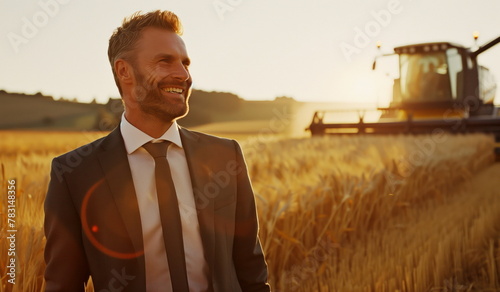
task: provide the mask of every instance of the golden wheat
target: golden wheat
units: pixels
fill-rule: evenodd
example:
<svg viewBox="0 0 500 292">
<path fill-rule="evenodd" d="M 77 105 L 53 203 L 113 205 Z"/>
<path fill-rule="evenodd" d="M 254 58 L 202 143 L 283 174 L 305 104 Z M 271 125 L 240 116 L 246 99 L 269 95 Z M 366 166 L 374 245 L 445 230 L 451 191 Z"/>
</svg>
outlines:
<svg viewBox="0 0 500 292">
<path fill-rule="evenodd" d="M 259 199 L 259 209 L 263 242 L 269 261 L 274 286 L 281 291 L 427 291 L 435 287 L 442 287 L 442 283 L 455 284 L 448 278 L 453 269 L 445 264 L 446 256 L 471 252 L 469 245 L 463 245 L 469 238 L 462 234 L 479 228 L 458 226 L 458 232 L 444 239 L 442 230 L 431 230 L 423 226 L 420 235 L 404 229 L 406 219 L 418 224 L 426 217 L 413 218 L 408 214 L 427 214 L 459 195 L 458 186 L 492 163 L 492 138 L 480 135 L 459 136 L 439 135 L 441 136 L 329 137 L 314 139 L 288 140 L 260 143 L 254 141 L 244 145 L 254 186 Z M 490 176 L 490 184 L 485 185 L 491 196 L 497 195 L 500 184 L 491 178 L 500 173 L 499 169 Z M 483 225 L 492 228 L 497 222 L 494 217 L 480 213 L 479 217 Z M 449 213 L 440 212 L 434 224 L 452 224 Z M 412 243 L 421 241 L 441 247 L 439 254 Z M 480 232 L 472 239 L 481 242 L 499 234 L 494 232 Z M 407 262 L 400 260 L 405 257 L 414 258 L 424 257 L 427 251 L 427 261 Z M 500 205 L 492 202 L 492 214 L 500 214 Z M 480 206 L 486 202 L 476 200 L 462 207 Z M 457 205 L 451 211 L 460 217 L 463 211 Z M 474 215 L 464 216 L 465 223 L 475 220 Z M 476 266 L 464 261 L 460 268 Z M 459 245 L 461 250 L 446 242 L 451 240 Z M 393 238 L 384 236 L 393 228 Z M 409 245 L 414 249 L 405 249 Z"/>
<path fill-rule="evenodd" d="M 422 136 L 364 136 L 308 138 L 304 139 L 248 138 L 242 143 L 257 198 L 261 235 L 270 270 L 270 280 L 276 291 L 500 291 L 500 246 L 498 226 L 500 210 L 500 183 L 498 179 L 500 167 L 492 162 L 492 138 L 481 135 L 456 136 L 439 134 Z M 98 138 L 105 133 L 0 132 L 0 156 L 2 193 L 6 191 L 8 179 L 17 178 L 17 233 L 18 271 L 15 287 L 6 282 L 7 244 L 0 244 L 0 291 L 43 291 L 43 204 L 52 157 Z M 6 236 L 6 205 L 3 197 L 1 208 L 0 235 L 3 240 Z"/>
</svg>

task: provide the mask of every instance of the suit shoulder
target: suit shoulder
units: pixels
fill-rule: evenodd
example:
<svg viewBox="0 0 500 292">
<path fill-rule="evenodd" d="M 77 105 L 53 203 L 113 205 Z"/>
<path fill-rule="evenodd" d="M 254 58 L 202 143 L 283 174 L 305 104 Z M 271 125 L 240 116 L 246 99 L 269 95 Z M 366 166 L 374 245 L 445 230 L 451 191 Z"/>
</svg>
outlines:
<svg viewBox="0 0 500 292">
<path fill-rule="evenodd" d="M 188 133 L 188 134 L 193 136 L 200 140 L 200 142 L 207 143 L 224 144 L 228 146 L 233 146 L 234 148 L 235 143 L 238 144 L 238 142 L 233 139 L 226 138 L 213 135 L 196 131 L 189 130 L 184 128 L 181 129 L 186 132 L 183 133 Z"/>
<path fill-rule="evenodd" d="M 63 161 L 66 161 L 72 157 L 84 157 L 91 156 L 95 151 L 100 146 L 102 142 L 106 137 L 107 136 L 105 136 L 77 148 L 62 154 L 56 157 L 55 159 Z"/>
</svg>

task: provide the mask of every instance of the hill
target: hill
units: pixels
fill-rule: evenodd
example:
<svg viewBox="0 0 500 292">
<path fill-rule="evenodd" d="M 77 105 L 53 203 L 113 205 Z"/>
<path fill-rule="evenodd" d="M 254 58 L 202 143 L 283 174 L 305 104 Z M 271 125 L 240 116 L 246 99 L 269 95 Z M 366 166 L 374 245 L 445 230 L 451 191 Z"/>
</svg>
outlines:
<svg viewBox="0 0 500 292">
<path fill-rule="evenodd" d="M 67 101 L 56 101 L 50 96 L 45 96 L 40 93 L 33 95 L 29 95 L 18 93 L 9 93 L 4 91 L 0 91 L 0 102 L 2 105 L 0 108 L 0 129 L 18 129 L 22 128 L 53 129 L 72 129 L 79 130 L 92 128 L 99 112 L 100 108 L 104 108 L 104 105 L 79 103 Z"/>
<path fill-rule="evenodd" d="M 64 100 L 56 100 L 50 96 L 46 96 L 40 93 L 30 95 L 19 93 L 10 93 L 0 89 L 0 129 L 28 129 L 51 130 L 110 130 L 116 126 L 123 112 L 123 107 L 120 99 L 110 99 L 107 104 L 86 103 Z M 240 131 L 243 123 L 250 123 L 245 127 L 247 132 L 262 128 L 263 124 L 272 128 L 273 132 L 282 132 L 286 126 L 290 126 L 290 115 L 301 103 L 297 102 L 290 98 L 284 97 L 277 98 L 273 101 L 247 101 L 234 94 L 225 92 L 210 92 L 199 90 L 193 90 L 189 103 L 190 110 L 187 116 L 179 120 L 179 124 L 186 127 L 197 127 L 209 125 L 209 129 L 220 129 L 224 132 Z M 222 124 L 229 123 L 229 128 Z M 282 125 L 276 126 L 280 120 Z M 277 121 L 271 125 L 273 119 Z"/>
</svg>

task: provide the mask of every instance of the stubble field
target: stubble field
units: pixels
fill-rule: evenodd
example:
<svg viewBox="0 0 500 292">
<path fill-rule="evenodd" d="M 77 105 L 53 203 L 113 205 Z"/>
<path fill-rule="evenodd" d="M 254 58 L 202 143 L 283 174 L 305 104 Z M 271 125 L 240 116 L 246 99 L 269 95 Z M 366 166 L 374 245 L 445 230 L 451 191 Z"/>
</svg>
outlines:
<svg viewBox="0 0 500 292">
<path fill-rule="evenodd" d="M 367 136 L 306 138 L 248 137 L 241 140 L 257 200 L 261 239 L 269 265 L 270 279 L 274 291 L 409 291 L 500 291 L 500 164 L 493 162 L 493 139 L 483 135 L 453 136 L 437 132 L 427 136 Z M 0 131 L 0 183 L 1 187 L 0 246 L 0 291 L 43 291 L 43 202 L 47 186 L 51 158 L 106 134 L 89 132 L 59 133 Z M 8 282 L 10 237 L 8 188 L 15 178 L 15 235 L 16 269 L 15 286 Z"/>
</svg>

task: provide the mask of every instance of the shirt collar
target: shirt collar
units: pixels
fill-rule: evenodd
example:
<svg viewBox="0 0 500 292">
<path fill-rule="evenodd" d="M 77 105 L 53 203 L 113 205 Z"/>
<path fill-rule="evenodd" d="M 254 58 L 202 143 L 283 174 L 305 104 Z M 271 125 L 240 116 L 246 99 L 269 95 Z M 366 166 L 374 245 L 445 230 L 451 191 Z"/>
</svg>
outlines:
<svg viewBox="0 0 500 292">
<path fill-rule="evenodd" d="M 170 141 L 174 144 L 181 148 L 182 148 L 182 142 L 180 137 L 179 128 L 175 120 L 167 131 L 160 137 L 156 139 L 143 132 L 137 128 L 128 121 L 123 114 L 122 116 L 120 126 L 120 130 L 122 135 L 127 153 L 131 154 L 143 145 L 151 141 L 156 142 L 156 141 L 165 140 Z"/>
</svg>

